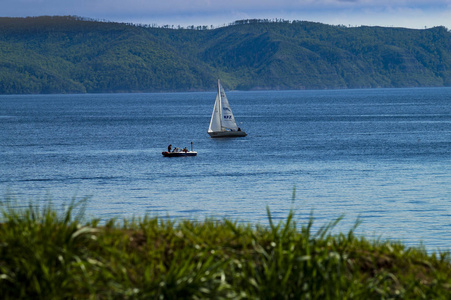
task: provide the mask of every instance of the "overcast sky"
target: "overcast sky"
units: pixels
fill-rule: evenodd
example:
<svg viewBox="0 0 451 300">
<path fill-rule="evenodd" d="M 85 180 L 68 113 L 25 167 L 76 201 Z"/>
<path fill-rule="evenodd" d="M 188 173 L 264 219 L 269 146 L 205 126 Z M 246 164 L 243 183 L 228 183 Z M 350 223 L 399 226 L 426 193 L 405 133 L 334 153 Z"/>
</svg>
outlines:
<svg viewBox="0 0 451 300">
<path fill-rule="evenodd" d="M 73 15 L 101 20 L 146 24 L 171 25 L 210 25 L 219 26 L 230 23 L 236 20 L 258 18 L 314 21 L 329 24 L 352 26 L 369 25 L 421 28 L 444 25 L 451 30 L 451 0 L 274 0 L 144 0 L 0 0 L 0 17 L 19 17 L 49 15 Z"/>
</svg>

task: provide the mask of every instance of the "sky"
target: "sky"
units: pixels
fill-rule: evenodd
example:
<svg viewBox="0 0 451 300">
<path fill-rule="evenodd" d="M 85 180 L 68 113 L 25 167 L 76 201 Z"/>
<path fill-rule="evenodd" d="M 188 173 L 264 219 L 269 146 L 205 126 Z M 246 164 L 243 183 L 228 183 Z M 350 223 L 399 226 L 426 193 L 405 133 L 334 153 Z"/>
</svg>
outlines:
<svg viewBox="0 0 451 300">
<path fill-rule="evenodd" d="M 401 27 L 422 29 L 437 26 L 444 26 L 451 30 L 451 0 L 323 0 L 0 0 L 0 17 L 14 17 L 68 15 L 78 16 L 98 20 L 142 24 L 170 25 L 187 27 L 191 25 L 224 26 L 237 20 L 248 19 L 275 19 L 311 21 L 334 25 L 357 26 L 365 25 L 370 26 Z"/>
</svg>

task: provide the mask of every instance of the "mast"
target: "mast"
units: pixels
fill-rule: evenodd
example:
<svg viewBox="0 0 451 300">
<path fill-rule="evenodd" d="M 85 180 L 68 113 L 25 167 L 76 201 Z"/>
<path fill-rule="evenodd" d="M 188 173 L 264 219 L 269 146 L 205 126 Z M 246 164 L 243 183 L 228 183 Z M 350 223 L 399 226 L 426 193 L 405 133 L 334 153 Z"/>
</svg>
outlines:
<svg viewBox="0 0 451 300">
<path fill-rule="evenodd" d="M 218 87 L 219 103 L 219 119 L 221 131 L 223 130 L 222 119 L 223 119 L 222 110 L 222 101 L 221 90 L 220 79 L 218 79 Z"/>
</svg>

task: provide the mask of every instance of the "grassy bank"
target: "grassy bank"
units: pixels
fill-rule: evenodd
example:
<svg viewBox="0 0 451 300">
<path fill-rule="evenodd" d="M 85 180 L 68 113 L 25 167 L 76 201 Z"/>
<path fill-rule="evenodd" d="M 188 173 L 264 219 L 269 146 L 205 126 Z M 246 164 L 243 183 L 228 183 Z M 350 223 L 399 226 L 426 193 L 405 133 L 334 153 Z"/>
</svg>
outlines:
<svg viewBox="0 0 451 300">
<path fill-rule="evenodd" d="M 177 222 L 150 217 L 120 222 L 112 220 L 100 226 L 98 220 L 83 221 L 83 203 L 73 203 L 61 214 L 50 206 L 40 208 L 32 205 L 22 210 L 4 207 L 0 227 L 0 299 L 158 299 L 194 298 L 273 299 L 293 298 L 298 299 L 448 299 L 451 292 L 451 264 L 449 252 L 428 254 L 424 249 L 406 247 L 399 243 L 371 241 L 355 236 L 352 230 L 345 234 L 332 235 L 330 232 L 336 221 L 316 232 L 312 230 L 313 217 L 306 225 L 296 224 L 292 211 L 283 222 L 274 225 L 268 212 L 270 226 L 251 226 L 227 220 L 207 220 L 200 222 L 181 220 Z"/>
</svg>

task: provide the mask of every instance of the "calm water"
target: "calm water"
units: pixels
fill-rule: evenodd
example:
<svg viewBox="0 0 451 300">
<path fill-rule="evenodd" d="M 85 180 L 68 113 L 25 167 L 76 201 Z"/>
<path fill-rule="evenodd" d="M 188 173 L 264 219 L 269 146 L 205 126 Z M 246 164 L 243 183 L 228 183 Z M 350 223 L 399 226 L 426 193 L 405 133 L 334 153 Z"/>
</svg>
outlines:
<svg viewBox="0 0 451 300">
<path fill-rule="evenodd" d="M 262 224 L 267 222 L 266 209 L 267 205 L 276 219 L 284 219 L 292 207 L 296 209 L 298 223 L 305 222 L 312 210 L 318 227 L 342 215 L 344 219 L 336 230 L 348 230 L 360 216 L 362 222 L 358 232 L 367 236 L 401 240 L 408 245 L 419 245 L 421 241 L 430 250 L 451 249 L 451 88 L 397 89 L 318 91 L 229 92 L 228 97 L 239 125 L 248 132 L 248 137 L 235 139 L 212 139 L 206 134 L 216 93 L 0 96 L 0 193 L 4 202 L 11 194 L 21 203 L 45 201 L 50 197 L 56 206 L 89 195 L 88 216 L 104 219 L 149 215 L 202 220 L 206 217 L 228 217 L 235 220 Z M 163 158 L 161 154 L 170 142 L 173 146 L 188 147 L 192 140 L 198 157 Z M 292 204 L 292 191 L 296 187 L 296 199 Z"/>
</svg>

